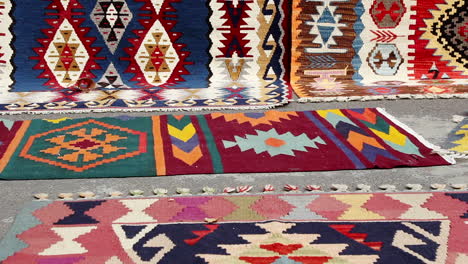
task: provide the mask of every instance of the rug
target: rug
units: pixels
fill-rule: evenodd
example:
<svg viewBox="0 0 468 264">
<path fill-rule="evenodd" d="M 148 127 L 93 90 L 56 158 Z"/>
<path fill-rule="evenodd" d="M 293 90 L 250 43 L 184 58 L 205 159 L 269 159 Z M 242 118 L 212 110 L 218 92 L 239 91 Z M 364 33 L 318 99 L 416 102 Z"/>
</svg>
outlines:
<svg viewBox="0 0 468 264">
<path fill-rule="evenodd" d="M 468 1 L 447 0 L 293 0 L 292 30 L 293 46 L 291 81 L 295 92 L 303 101 L 318 101 L 414 98 L 468 98 L 468 42 L 467 38 L 468 8 Z"/>
<path fill-rule="evenodd" d="M 458 126 L 450 133 L 444 146 L 446 149 L 464 154 L 468 154 L 468 118 L 465 118 L 464 120 L 460 122 Z"/>
<path fill-rule="evenodd" d="M 468 192 L 422 192 L 418 193 L 366 193 L 360 194 L 338 193 L 304 194 L 278 194 L 164 197 L 67 201 L 36 201 L 24 209 L 1 244 L 0 260 L 4 264 L 16 263 L 107 264 L 155 263 L 264 264 L 288 263 L 295 264 L 427 264 L 467 264 L 468 252 L 466 230 L 468 215 Z"/>
<path fill-rule="evenodd" d="M 446 165 L 454 163 L 451 157 L 435 153 L 431 144 L 389 115 L 382 109 L 365 108 L 342 110 L 337 109 L 300 112 L 269 111 L 260 113 L 214 113 L 206 115 L 168 115 L 164 116 L 76 119 L 63 118 L 55 120 L 3 121 L 0 126 L 2 143 L 0 147 L 0 179 L 30 179 L 120 177 L 220 173 L 281 172 L 382 168 Z"/>
<path fill-rule="evenodd" d="M 289 0 L 257 0 L 235 1 L 216 0 L 198 1 L 166 0 L 43 0 L 0 1 L 0 84 L 0 110 L 1 114 L 30 113 L 112 111 L 187 110 L 211 108 L 268 108 L 287 103 L 290 96 L 288 83 L 290 51 Z M 96 89 L 86 93 L 76 90 L 75 82 L 90 84 L 95 83 Z"/>
</svg>

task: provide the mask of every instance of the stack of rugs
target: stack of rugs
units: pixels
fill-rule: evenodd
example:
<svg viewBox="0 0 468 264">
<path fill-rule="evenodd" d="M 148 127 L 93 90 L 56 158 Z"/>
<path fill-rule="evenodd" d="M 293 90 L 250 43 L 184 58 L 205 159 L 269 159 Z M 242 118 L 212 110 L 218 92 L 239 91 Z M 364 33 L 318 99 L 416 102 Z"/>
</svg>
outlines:
<svg viewBox="0 0 468 264">
<path fill-rule="evenodd" d="M 468 2 L 463 0 L 31 0 L 0 0 L 0 115 L 243 109 L 270 109 L 293 101 L 314 102 L 454 98 L 468 98 Z M 179 190 L 179 195 L 167 196 L 168 190 L 154 190 L 156 196 L 145 197 L 136 190 L 130 199 L 115 191 L 108 198 L 97 198 L 94 193 L 82 193 L 80 200 L 72 200 L 72 194 L 62 195 L 63 200 L 53 201 L 44 193 L 21 211 L 11 229 L 0 243 L 0 264 L 142 264 L 146 263 L 267 264 L 468 264 L 468 193 L 465 185 L 453 185 L 449 191 L 444 184 L 435 184 L 432 192 L 423 192 L 415 185 L 412 192 L 370 191 L 370 186 L 360 187 L 360 193 L 346 193 L 346 188 L 336 188 L 334 193 L 326 193 L 320 186 L 308 185 L 304 193 L 296 186 L 287 185 L 283 194 L 269 184 L 261 194 L 248 194 L 252 186 L 225 189 L 221 195 L 207 187 L 202 195 L 190 195 L 187 190 Z M 432 144 L 382 109 L 361 107 L 352 109 L 223 113 L 215 111 L 202 115 L 157 115 L 149 117 L 77 118 L 65 117 L 29 120 L 0 119 L 0 180 L 20 180 L 113 177 L 142 177 L 196 174 L 380 169 L 452 165 L 457 158 L 468 157 L 468 119 L 463 120 L 450 135 L 443 149 Z"/>
</svg>

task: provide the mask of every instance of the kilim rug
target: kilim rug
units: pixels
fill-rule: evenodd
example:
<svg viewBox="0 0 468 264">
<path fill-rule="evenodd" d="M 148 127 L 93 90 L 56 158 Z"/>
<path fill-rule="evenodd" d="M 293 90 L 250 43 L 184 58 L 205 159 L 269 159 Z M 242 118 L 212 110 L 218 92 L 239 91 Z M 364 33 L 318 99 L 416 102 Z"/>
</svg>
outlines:
<svg viewBox="0 0 468 264">
<path fill-rule="evenodd" d="M 291 81 L 295 91 L 302 101 L 319 101 L 397 98 L 448 98 L 453 97 L 468 98 L 468 35 L 467 31 L 468 15 L 468 0 L 458 0 L 293 0 L 292 36 L 293 50 Z"/>
<path fill-rule="evenodd" d="M 165 197 L 68 201 L 36 201 L 22 211 L 12 228 L 1 244 L 0 261 L 4 264 L 34 263 L 87 264 L 177 263 L 242 264 L 410 264 L 468 264 L 468 238 L 466 234 L 468 215 L 468 192 L 434 192 L 430 193 L 376 193 L 354 194 L 337 193 L 307 194 L 278 194 Z"/>
<path fill-rule="evenodd" d="M 446 165 L 454 162 L 451 157 L 434 153 L 432 146 L 422 138 L 381 109 L 365 108 L 360 109 L 295 112 L 268 111 L 261 113 L 214 113 L 206 115 L 173 115 L 138 118 L 130 117 L 91 119 L 71 119 L 19 121 L 2 121 L 0 126 L 2 143 L 0 147 L 0 179 L 30 179 L 145 176 L 187 174 L 306 171 L 378 168 L 391 168 L 399 166 L 423 166 Z"/>
<path fill-rule="evenodd" d="M 195 1 L 187 0 L 2 0 L 0 6 L 0 112 L 7 113 L 36 112 L 111 111 L 134 111 L 221 108 L 269 108 L 286 103 L 290 97 L 288 80 L 290 53 L 290 2 L 286 0 L 244 0 L 240 1 L 212 0 Z M 88 93 L 81 92 L 74 86 L 77 81 L 85 84 L 91 80 L 96 83 L 96 89 Z"/>
<path fill-rule="evenodd" d="M 461 153 L 468 154 L 468 118 L 465 118 L 449 135 L 446 144 L 444 145 L 446 149 L 453 151 L 455 151 Z"/>
</svg>

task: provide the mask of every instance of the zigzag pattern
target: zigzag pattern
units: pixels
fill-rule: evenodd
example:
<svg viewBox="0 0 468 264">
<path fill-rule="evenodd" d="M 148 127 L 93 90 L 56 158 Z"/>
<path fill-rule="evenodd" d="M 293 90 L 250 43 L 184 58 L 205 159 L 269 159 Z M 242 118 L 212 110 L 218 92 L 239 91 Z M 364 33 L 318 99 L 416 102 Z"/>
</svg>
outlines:
<svg viewBox="0 0 468 264">
<path fill-rule="evenodd" d="M 394 40 L 399 36 L 392 32 L 387 30 L 371 30 L 369 31 L 376 35 L 376 37 L 372 39 L 371 40 L 371 41 L 382 42 L 390 42 Z"/>
<path fill-rule="evenodd" d="M 398 151 L 406 154 L 422 156 L 420 152 L 418 147 L 412 143 L 408 137 L 402 133 L 398 129 L 387 122 L 383 117 L 379 116 L 375 113 L 369 109 L 365 109 L 362 114 L 358 112 L 359 110 L 348 110 L 347 112 L 357 119 L 361 120 L 375 135 L 383 140 L 383 141 L 394 149 Z"/>
<path fill-rule="evenodd" d="M 320 55 L 316 56 L 307 56 L 307 57 L 309 60 L 310 61 L 309 68 L 331 68 L 336 65 L 336 59 L 329 55 Z"/>
<path fill-rule="evenodd" d="M 168 116 L 168 131 L 171 138 L 173 155 L 177 158 L 190 166 L 196 163 L 200 159 L 202 158 L 203 154 L 201 150 L 199 139 L 195 128 L 189 116 Z"/>
<path fill-rule="evenodd" d="M 378 156 L 383 156 L 392 159 L 399 160 L 389 152 L 388 152 L 384 146 L 377 141 L 375 137 L 372 136 L 368 133 L 362 129 L 351 120 L 342 113 L 341 110 L 335 109 L 337 110 L 321 110 L 316 112 L 330 123 L 355 149 L 361 152 L 369 161 L 374 162 Z"/>
<path fill-rule="evenodd" d="M 355 226 L 356 225 L 343 225 L 339 224 L 341 225 L 331 225 L 329 226 L 344 235 L 358 242 L 371 248 L 375 250 L 380 251 L 383 245 L 383 242 L 367 242 L 365 241 L 368 236 L 368 234 L 362 233 L 351 233 L 351 232 Z"/>
</svg>

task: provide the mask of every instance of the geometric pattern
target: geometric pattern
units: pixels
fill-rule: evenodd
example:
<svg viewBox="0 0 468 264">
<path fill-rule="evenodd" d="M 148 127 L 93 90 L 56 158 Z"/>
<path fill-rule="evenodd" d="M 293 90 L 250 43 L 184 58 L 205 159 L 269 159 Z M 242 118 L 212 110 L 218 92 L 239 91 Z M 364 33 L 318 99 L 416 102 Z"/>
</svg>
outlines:
<svg viewBox="0 0 468 264">
<path fill-rule="evenodd" d="M 40 179 L 57 178 L 114 177 L 224 173 L 262 172 L 312 171 L 377 168 L 384 168 L 447 165 L 454 163 L 451 157 L 435 153 L 430 144 L 403 127 L 384 111 L 377 108 L 337 109 L 297 112 L 268 111 L 263 113 L 216 113 L 205 115 L 168 115 L 132 118 L 93 118 L 77 119 L 65 118 L 58 120 L 6 121 L 0 122 L 0 170 L 2 179 Z M 300 208 L 302 202 L 298 200 L 298 214 L 302 214 Z M 19 166 L 23 170 L 18 173 Z M 252 160 L 256 162 L 242 162 Z"/>
<path fill-rule="evenodd" d="M 464 0 L 460 1 L 448 0 L 355 0 L 345 1 L 313 0 L 301 0 L 293 2 L 292 27 L 292 40 L 291 84 L 298 97 L 314 100 L 345 98 L 358 98 L 366 96 L 447 94 L 445 95 L 460 95 L 468 93 L 466 82 L 468 76 L 467 32 L 466 27 L 468 2 Z"/>
<path fill-rule="evenodd" d="M 319 137 L 310 140 L 304 133 L 296 137 L 290 133 L 279 135 L 275 129 L 272 129 L 268 131 L 263 131 L 255 130 L 259 135 L 251 135 L 247 134 L 245 138 L 235 136 L 235 142 L 229 141 L 223 141 L 225 148 L 230 148 L 238 146 L 243 152 L 252 148 L 258 154 L 266 152 L 272 157 L 280 154 L 294 156 L 293 150 L 306 152 L 307 150 L 303 147 L 309 147 L 318 149 L 317 143 L 324 144 L 326 143 Z"/>
<path fill-rule="evenodd" d="M 456 128 L 451 131 L 444 145 L 445 148 L 454 151 L 462 153 L 468 153 L 468 118 L 465 118 Z"/>
<path fill-rule="evenodd" d="M 290 5 L 286 0 L 258 0 L 236 1 L 210 0 L 203 4 L 195 1 L 165 0 L 47 0 L 37 4 L 36 0 L 19 1 L 7 0 L 0 2 L 0 27 L 0 112 L 7 112 L 73 112 L 77 110 L 82 112 L 103 111 L 136 111 L 222 107 L 227 108 L 266 108 L 287 103 L 290 97 L 288 80 L 289 42 L 288 26 Z M 75 88 L 77 81 L 84 78 L 91 79 L 98 85 L 92 91 L 84 93 Z"/>
<path fill-rule="evenodd" d="M 131 198 L 78 201 L 41 201 L 41 206 L 32 205 L 26 208 L 0 245 L 7 251 L 0 253 L 2 263 L 210 263 L 344 263 L 348 264 L 439 263 L 462 263 L 468 253 L 467 246 L 468 238 L 464 234 L 468 209 L 468 192 L 447 193 L 443 192 L 389 193 L 380 192 L 361 194 L 351 193 L 338 195 L 330 193 L 300 194 L 264 194 L 233 196 L 209 196 Z M 321 206 L 323 201 L 333 201 L 334 207 Z M 205 218 L 219 219 L 216 223 L 206 224 Z M 24 243 L 24 247 L 11 247 L 18 240 Z M 275 214 L 265 215 L 272 208 L 276 208 Z M 235 212 L 242 208 L 242 213 Z"/>
<path fill-rule="evenodd" d="M 74 171 L 80 172 L 100 165 L 135 156 L 146 152 L 146 133 L 116 126 L 111 125 L 91 119 L 87 121 L 39 134 L 33 135 L 29 138 L 20 154 L 21 157 L 48 164 L 65 168 Z M 138 139 L 136 150 L 129 149 L 124 142 Z M 42 145 L 42 147 L 36 148 L 33 147 L 37 145 Z"/>
</svg>

